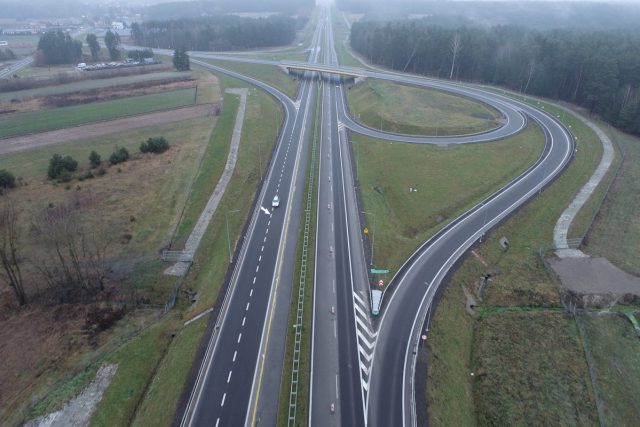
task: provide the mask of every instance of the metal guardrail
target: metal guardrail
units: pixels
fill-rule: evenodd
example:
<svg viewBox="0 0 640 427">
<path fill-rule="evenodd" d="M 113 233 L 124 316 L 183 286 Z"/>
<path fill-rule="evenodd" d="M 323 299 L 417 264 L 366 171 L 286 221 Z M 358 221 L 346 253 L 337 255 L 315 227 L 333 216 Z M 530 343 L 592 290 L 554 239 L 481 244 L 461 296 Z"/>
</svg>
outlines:
<svg viewBox="0 0 640 427">
<path fill-rule="evenodd" d="M 315 179 L 316 152 L 317 146 L 317 133 L 318 113 L 319 109 L 316 108 L 316 127 L 312 146 L 311 161 L 309 168 L 309 180 L 305 211 L 305 218 L 300 271 L 296 317 L 294 338 L 292 363 L 287 426 L 292 427 L 295 425 L 297 407 L 300 361 L 302 338 L 302 331 L 304 308 L 304 300 L 307 271 L 308 248 Z"/>
</svg>

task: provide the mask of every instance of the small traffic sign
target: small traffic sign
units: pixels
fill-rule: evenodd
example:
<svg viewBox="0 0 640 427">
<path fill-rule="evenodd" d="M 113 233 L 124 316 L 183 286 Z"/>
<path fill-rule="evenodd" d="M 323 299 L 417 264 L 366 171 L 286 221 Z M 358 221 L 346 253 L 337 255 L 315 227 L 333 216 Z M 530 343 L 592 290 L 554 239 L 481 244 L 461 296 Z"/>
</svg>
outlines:
<svg viewBox="0 0 640 427">
<path fill-rule="evenodd" d="M 369 231 L 367 227 L 366 226 L 363 230 L 364 235 L 365 234 L 368 234 Z"/>
<path fill-rule="evenodd" d="M 383 280 L 379 280 L 378 282 L 378 286 L 381 287 L 385 286 L 384 285 L 384 281 Z"/>
<path fill-rule="evenodd" d="M 370 269 L 371 274 L 388 274 L 389 272 L 389 270 L 387 269 Z"/>
</svg>

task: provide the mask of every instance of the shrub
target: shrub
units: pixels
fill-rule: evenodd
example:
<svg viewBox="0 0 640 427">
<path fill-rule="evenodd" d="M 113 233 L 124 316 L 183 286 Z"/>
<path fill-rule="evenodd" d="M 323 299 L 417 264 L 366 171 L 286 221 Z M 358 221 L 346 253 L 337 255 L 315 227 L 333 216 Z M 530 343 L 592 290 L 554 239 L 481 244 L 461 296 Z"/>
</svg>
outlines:
<svg viewBox="0 0 640 427">
<path fill-rule="evenodd" d="M 4 170 L 0 170 L 0 188 L 14 188 L 16 184 L 16 180 L 14 175 L 10 172 L 6 170 L 2 169 Z"/>
<path fill-rule="evenodd" d="M 97 173 L 96 171 L 97 176 L 104 176 L 106 173 L 106 169 L 104 167 L 100 167 L 97 171 Z"/>
<path fill-rule="evenodd" d="M 140 148 L 141 153 L 153 153 L 157 154 L 162 153 L 168 150 L 170 146 L 167 140 L 163 137 L 157 137 L 153 138 L 149 138 L 146 142 L 141 143 Z"/>
<path fill-rule="evenodd" d="M 92 168 L 96 168 L 96 167 L 100 166 L 101 162 L 101 156 L 95 151 L 91 151 L 89 158 L 90 164 Z"/>
<path fill-rule="evenodd" d="M 129 159 L 129 153 L 127 149 L 123 147 L 116 149 L 111 155 L 109 159 L 110 163 L 113 165 L 125 162 Z"/>
<path fill-rule="evenodd" d="M 74 172 L 77 168 L 78 162 L 69 156 L 62 157 L 62 156 L 58 154 L 54 154 L 50 160 L 48 171 L 48 177 L 51 179 L 56 179 L 61 180 L 65 182 L 71 179 L 71 172 Z"/>
</svg>

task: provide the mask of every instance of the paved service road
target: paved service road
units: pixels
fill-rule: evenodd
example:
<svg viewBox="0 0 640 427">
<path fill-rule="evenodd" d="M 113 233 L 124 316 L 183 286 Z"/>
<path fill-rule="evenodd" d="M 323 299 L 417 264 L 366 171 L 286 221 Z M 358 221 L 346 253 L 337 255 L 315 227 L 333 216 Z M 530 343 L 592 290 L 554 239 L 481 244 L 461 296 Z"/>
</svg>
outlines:
<svg viewBox="0 0 640 427">
<path fill-rule="evenodd" d="M 32 56 L 28 56 L 17 62 L 12 64 L 4 69 L 0 70 L 0 78 L 10 77 L 14 73 L 26 67 L 31 64 L 34 60 Z"/>
</svg>

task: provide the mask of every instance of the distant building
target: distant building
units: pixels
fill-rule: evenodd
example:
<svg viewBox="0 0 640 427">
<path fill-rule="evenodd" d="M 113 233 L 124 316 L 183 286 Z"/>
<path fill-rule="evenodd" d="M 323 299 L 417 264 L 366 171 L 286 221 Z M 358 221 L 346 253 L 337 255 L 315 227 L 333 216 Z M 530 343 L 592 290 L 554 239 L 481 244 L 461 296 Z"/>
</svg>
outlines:
<svg viewBox="0 0 640 427">
<path fill-rule="evenodd" d="M 111 29 L 114 30 L 123 30 L 124 28 L 124 22 L 114 21 L 111 24 Z"/>
</svg>

